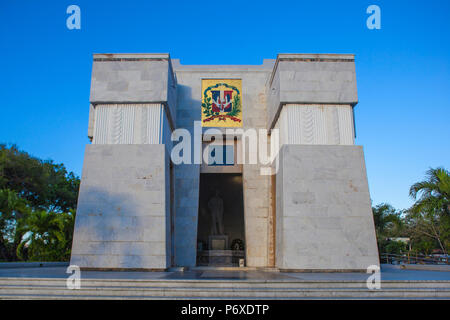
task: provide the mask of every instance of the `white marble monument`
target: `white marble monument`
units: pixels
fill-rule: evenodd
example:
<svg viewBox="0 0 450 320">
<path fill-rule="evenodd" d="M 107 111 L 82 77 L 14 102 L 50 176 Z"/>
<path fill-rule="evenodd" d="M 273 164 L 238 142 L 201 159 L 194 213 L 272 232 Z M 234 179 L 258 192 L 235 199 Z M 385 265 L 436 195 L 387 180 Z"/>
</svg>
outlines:
<svg viewBox="0 0 450 320">
<path fill-rule="evenodd" d="M 92 140 L 86 147 L 75 226 L 71 263 L 85 269 L 144 270 L 165 270 L 171 267 L 194 267 L 199 264 L 199 253 L 206 248 L 210 235 L 228 235 L 222 257 L 237 257 L 233 263 L 238 264 L 240 259 L 245 259 L 245 266 L 297 271 L 365 271 L 368 266 L 379 264 L 367 177 L 362 147 L 355 145 L 354 107 L 358 103 L 354 57 L 350 54 L 279 54 L 276 60 L 267 59 L 260 65 L 185 65 L 165 54 L 95 54 L 92 72 L 88 137 Z M 261 175 L 261 165 L 234 162 L 230 165 L 176 164 L 170 159 L 174 143 L 170 135 L 177 129 L 185 129 L 193 135 L 195 130 L 194 122 L 202 120 L 202 111 L 217 121 L 231 119 L 244 129 L 278 129 L 280 134 L 279 169 L 275 175 Z M 229 85 L 229 90 L 208 88 L 219 111 L 203 110 L 202 102 L 206 94 L 201 85 L 204 79 L 227 79 L 242 86 Z M 216 198 L 209 208 L 211 216 L 200 215 L 218 187 L 222 203 Z M 233 254 L 232 243 L 242 244 L 244 250 L 241 256 Z M 237 139 L 228 146 L 235 151 L 244 141 Z M 231 101 L 241 107 L 231 110 Z M 219 113 L 230 109 L 225 117 Z M 237 93 L 242 101 L 235 100 Z"/>
</svg>

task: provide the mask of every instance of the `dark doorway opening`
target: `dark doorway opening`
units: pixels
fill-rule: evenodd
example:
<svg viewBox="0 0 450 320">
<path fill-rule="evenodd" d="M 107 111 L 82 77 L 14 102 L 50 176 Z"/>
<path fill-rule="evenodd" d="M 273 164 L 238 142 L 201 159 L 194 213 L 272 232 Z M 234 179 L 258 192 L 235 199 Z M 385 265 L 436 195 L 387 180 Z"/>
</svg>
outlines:
<svg viewBox="0 0 450 320">
<path fill-rule="evenodd" d="M 237 266 L 245 264 L 245 235 L 242 173 L 202 173 L 200 176 L 200 187 L 197 240 L 197 266 Z"/>
</svg>

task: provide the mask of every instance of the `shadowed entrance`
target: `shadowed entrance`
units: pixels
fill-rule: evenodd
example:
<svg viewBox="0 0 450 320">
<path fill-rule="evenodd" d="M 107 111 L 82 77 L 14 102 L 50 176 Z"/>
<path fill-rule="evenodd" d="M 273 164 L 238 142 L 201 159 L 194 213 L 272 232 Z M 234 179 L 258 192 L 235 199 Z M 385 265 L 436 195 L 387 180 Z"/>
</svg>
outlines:
<svg viewBox="0 0 450 320">
<path fill-rule="evenodd" d="M 200 177 L 200 188 L 197 243 L 197 266 L 239 266 L 239 259 L 244 259 L 245 237 L 244 217 L 243 194 L 242 174 L 238 173 L 202 173 Z"/>
</svg>

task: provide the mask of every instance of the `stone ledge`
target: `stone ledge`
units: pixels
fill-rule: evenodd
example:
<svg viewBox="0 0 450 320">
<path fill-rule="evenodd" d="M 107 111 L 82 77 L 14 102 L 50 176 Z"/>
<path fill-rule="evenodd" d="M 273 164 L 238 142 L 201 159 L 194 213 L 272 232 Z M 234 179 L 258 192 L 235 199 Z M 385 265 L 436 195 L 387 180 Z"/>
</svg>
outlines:
<svg viewBox="0 0 450 320">
<path fill-rule="evenodd" d="M 110 53 L 112 54 L 106 53 L 101 54 L 93 54 L 94 61 L 138 61 L 161 60 L 170 60 L 170 54 L 166 53 Z"/>
<path fill-rule="evenodd" d="M 101 268 L 85 267 L 81 267 L 80 270 L 83 271 L 120 271 L 135 272 L 139 272 L 144 271 L 144 272 L 148 271 L 153 272 L 162 272 L 169 271 L 168 268 Z"/>
<path fill-rule="evenodd" d="M 281 268 L 280 267 L 279 272 L 290 273 L 367 273 L 367 269 L 285 269 Z"/>
<path fill-rule="evenodd" d="M 69 266 L 69 262 L 3 262 L 1 263 L 0 264 L 0 269 L 21 268 L 30 268 L 49 267 L 54 267 Z"/>
</svg>

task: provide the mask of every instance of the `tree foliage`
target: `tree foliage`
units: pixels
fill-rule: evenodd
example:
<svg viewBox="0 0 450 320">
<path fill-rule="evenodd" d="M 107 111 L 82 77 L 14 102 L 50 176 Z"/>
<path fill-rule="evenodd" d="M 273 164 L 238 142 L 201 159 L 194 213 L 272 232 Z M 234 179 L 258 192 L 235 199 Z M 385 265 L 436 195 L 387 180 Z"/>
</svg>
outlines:
<svg viewBox="0 0 450 320">
<path fill-rule="evenodd" d="M 409 211 L 407 216 L 410 227 L 412 237 L 417 238 L 424 237 L 438 244 L 439 248 L 446 254 L 450 245 L 450 176 L 449 171 L 443 168 L 430 168 L 426 173 L 426 180 L 418 182 L 412 185 L 410 189 L 410 196 L 416 201 Z"/>
<path fill-rule="evenodd" d="M 80 180 L 74 173 L 67 171 L 63 164 L 56 164 L 49 160 L 45 161 L 32 156 L 14 146 L 7 146 L 0 143 L 0 261 L 30 260 L 35 261 L 63 261 L 69 259 L 76 205 Z"/>
<path fill-rule="evenodd" d="M 402 237 L 406 236 L 405 229 L 405 224 L 403 218 L 403 212 L 397 210 L 389 204 L 383 202 L 372 209 L 373 213 L 378 246 L 380 253 L 387 253 L 400 254 L 404 248 L 404 243 L 390 240 L 391 238 Z"/>
<path fill-rule="evenodd" d="M 74 173 L 67 171 L 63 164 L 56 164 L 49 160 L 44 161 L 34 157 L 25 152 L 20 150 L 15 145 L 8 147 L 3 144 L 0 147 L 0 189 L 8 189 L 17 193 L 20 198 L 27 200 L 30 206 L 36 209 L 40 209 L 60 212 L 67 211 L 76 207 L 77 197 L 80 180 Z"/>
<path fill-rule="evenodd" d="M 23 224 L 19 227 L 19 231 L 25 235 L 16 250 L 17 255 L 21 260 L 38 261 L 66 261 L 70 258 L 70 254 L 75 216 L 74 212 L 63 213 L 47 212 L 43 210 L 35 210 L 24 219 Z"/>
<path fill-rule="evenodd" d="M 449 171 L 443 168 L 430 168 L 426 173 L 426 179 L 418 182 L 412 185 L 409 192 L 411 197 L 416 200 L 412 207 L 401 212 L 397 212 L 393 207 L 387 204 L 382 204 L 373 208 L 373 213 L 380 253 L 400 253 L 407 249 L 398 244 L 393 244 L 387 239 L 395 237 L 406 237 L 410 238 L 411 247 L 416 253 L 429 254 L 434 250 L 438 250 L 447 255 L 450 245 L 450 180 Z"/>
</svg>

